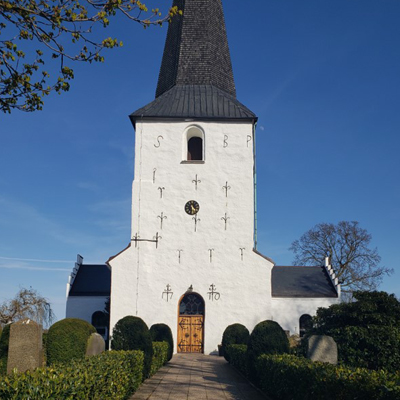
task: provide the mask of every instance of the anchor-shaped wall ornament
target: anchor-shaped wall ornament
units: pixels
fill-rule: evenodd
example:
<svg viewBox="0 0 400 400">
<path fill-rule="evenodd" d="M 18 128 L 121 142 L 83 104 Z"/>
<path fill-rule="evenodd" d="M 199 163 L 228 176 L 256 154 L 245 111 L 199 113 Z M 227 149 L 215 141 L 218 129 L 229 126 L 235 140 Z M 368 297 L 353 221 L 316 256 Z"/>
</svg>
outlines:
<svg viewBox="0 0 400 400">
<path fill-rule="evenodd" d="M 216 291 L 216 286 L 214 284 L 210 284 L 209 292 L 206 293 L 209 295 L 209 300 L 215 301 L 214 300 L 218 301 L 220 298 L 220 293 Z"/>
<path fill-rule="evenodd" d="M 131 240 L 132 241 L 136 242 L 135 243 L 135 248 L 137 248 L 137 245 L 139 241 L 140 237 L 137 232 L 135 235 Z"/>
<path fill-rule="evenodd" d="M 197 232 L 197 225 L 199 221 L 200 223 L 201 219 L 197 217 L 199 216 L 197 214 L 193 217 L 192 218 L 193 221 L 194 219 L 195 227 L 194 231 Z"/>
<path fill-rule="evenodd" d="M 162 231 L 163 227 L 163 220 L 168 218 L 166 217 L 168 216 L 164 216 L 163 212 L 160 213 L 162 214 L 156 217 L 160 219 L 160 228 Z"/>
<path fill-rule="evenodd" d="M 164 298 L 164 296 L 166 296 L 166 300 L 168 303 L 171 298 L 172 300 L 173 294 L 173 293 L 171 289 L 171 286 L 168 284 L 166 287 L 166 288 L 162 294 L 162 298 Z"/>
<path fill-rule="evenodd" d="M 221 220 L 224 220 L 225 224 L 225 230 L 227 230 L 227 223 L 230 218 L 230 217 L 227 216 L 227 214 L 226 212 L 224 217 L 221 217 Z"/>
<path fill-rule="evenodd" d="M 156 244 L 156 248 L 158 248 L 158 244 L 160 239 L 162 239 L 161 235 L 160 237 L 157 231 L 156 236 L 153 237 L 154 240 Z"/>
<path fill-rule="evenodd" d="M 201 180 L 198 179 L 198 176 L 197 173 L 194 180 L 192 180 L 192 183 L 196 184 L 195 185 L 195 189 L 197 192 L 198 184 L 201 183 Z"/>
<path fill-rule="evenodd" d="M 228 190 L 232 189 L 230 188 L 232 187 L 228 186 L 228 182 L 226 180 L 226 185 L 222 187 L 225 191 L 226 195 L 227 198 L 228 196 Z"/>
<path fill-rule="evenodd" d="M 163 192 L 165 189 L 165 187 L 159 187 L 158 189 L 160 192 L 160 198 L 163 198 Z"/>
</svg>

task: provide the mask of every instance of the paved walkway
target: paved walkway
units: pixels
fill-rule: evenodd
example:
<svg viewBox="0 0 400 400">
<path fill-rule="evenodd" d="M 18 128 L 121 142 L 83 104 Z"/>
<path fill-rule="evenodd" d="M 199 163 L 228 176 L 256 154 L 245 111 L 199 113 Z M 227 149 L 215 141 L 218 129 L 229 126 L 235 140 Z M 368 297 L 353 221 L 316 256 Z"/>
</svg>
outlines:
<svg viewBox="0 0 400 400">
<path fill-rule="evenodd" d="M 193 354 L 175 354 L 173 358 L 167 365 L 163 367 L 152 377 L 144 382 L 138 390 L 129 400 L 181 400 L 185 399 L 196 400 L 265 400 L 266 398 L 256 389 L 252 386 L 222 357 Z"/>
</svg>

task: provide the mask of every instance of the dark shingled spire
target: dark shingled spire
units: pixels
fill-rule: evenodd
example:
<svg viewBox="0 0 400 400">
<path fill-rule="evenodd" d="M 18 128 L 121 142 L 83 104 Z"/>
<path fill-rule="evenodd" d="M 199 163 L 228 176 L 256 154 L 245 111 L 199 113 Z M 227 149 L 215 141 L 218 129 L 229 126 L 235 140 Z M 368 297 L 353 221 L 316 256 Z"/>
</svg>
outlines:
<svg viewBox="0 0 400 400">
<path fill-rule="evenodd" d="M 159 76 L 155 101 L 129 115 L 134 125 L 137 119 L 161 118 L 166 119 L 237 120 L 238 119 L 256 121 L 257 116 L 237 100 L 229 49 L 221 0 L 174 0 L 173 5 L 183 11 L 183 16 L 179 15 L 173 18 L 169 26 Z"/>
<path fill-rule="evenodd" d="M 212 85 L 227 92 L 235 98 L 236 93 L 223 12 L 221 0 L 174 0 L 173 5 L 183 11 L 183 16 L 178 16 L 172 20 L 169 27 L 159 77 L 156 94 L 156 98 L 176 85 Z"/>
</svg>

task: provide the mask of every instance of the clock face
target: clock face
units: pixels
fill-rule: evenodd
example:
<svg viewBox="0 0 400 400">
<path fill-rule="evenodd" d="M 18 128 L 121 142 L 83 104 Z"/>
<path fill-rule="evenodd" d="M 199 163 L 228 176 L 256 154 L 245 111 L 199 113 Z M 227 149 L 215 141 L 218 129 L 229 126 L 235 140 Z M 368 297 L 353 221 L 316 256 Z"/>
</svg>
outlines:
<svg viewBox="0 0 400 400">
<path fill-rule="evenodd" d="M 194 215 L 198 213 L 199 209 L 200 208 L 198 203 L 195 201 L 193 200 L 189 200 L 185 205 L 185 209 L 186 213 L 190 215 Z"/>
</svg>

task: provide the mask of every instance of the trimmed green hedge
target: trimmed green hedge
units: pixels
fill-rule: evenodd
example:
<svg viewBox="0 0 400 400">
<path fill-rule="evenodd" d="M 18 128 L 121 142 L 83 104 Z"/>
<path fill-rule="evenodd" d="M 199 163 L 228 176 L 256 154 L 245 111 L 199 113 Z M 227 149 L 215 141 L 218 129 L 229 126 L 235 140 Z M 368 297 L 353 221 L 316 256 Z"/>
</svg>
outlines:
<svg viewBox="0 0 400 400">
<path fill-rule="evenodd" d="M 249 379 L 256 384 L 258 383 L 258 374 L 256 368 L 256 361 L 261 354 L 280 354 L 289 353 L 290 349 L 288 339 L 286 334 L 282 328 L 277 322 L 270 320 L 266 320 L 257 324 L 254 328 L 249 338 L 247 352 L 247 367 Z"/>
<path fill-rule="evenodd" d="M 273 399 L 288 400 L 400 400 L 400 372 L 390 373 L 384 370 L 376 371 L 360 368 L 353 368 L 333 365 L 325 363 L 313 362 L 307 359 L 288 354 L 276 355 L 268 355 L 264 354 L 257 359 L 253 370 L 256 374 L 253 379 L 262 390 Z M 230 363 L 242 373 L 248 377 L 250 373 L 247 362 L 247 345 L 229 345 L 226 349 L 230 357 Z"/>
<path fill-rule="evenodd" d="M 16 400 L 23 399 L 37 400 L 42 399 L 85 400 L 89 399 L 96 400 L 102 400 L 106 399 L 121 400 L 128 399 L 134 391 L 138 388 L 142 381 L 143 361 L 143 351 L 123 351 L 115 352 L 111 351 L 81 360 L 74 360 L 66 364 L 56 364 L 50 367 L 29 371 L 23 374 L 13 374 L 0 379 L 0 399 Z"/>
<path fill-rule="evenodd" d="M 246 376 L 248 375 L 247 360 L 247 345 L 241 344 L 233 344 L 226 347 L 225 351 L 228 356 L 230 360 L 229 362 L 237 369 Z"/>
<path fill-rule="evenodd" d="M 166 341 L 169 345 L 168 357 L 168 361 L 172 359 L 173 355 L 174 345 L 173 339 L 172 332 L 168 325 L 162 323 L 158 323 L 151 326 L 149 331 L 150 331 L 151 338 L 153 342 L 159 342 Z"/>
<path fill-rule="evenodd" d="M 250 336 L 248 343 L 248 351 L 250 359 L 254 360 L 262 354 L 281 354 L 288 353 L 290 349 L 288 339 L 286 334 L 282 328 L 276 321 L 267 320 L 259 323 L 255 326 Z"/>
<path fill-rule="evenodd" d="M 159 369 L 168 362 L 169 349 L 169 345 L 167 342 L 163 341 L 164 342 L 154 342 L 152 343 L 153 347 L 153 355 L 151 367 L 150 372 L 150 376 L 154 375 L 158 370 Z"/>
<path fill-rule="evenodd" d="M 85 357 L 88 339 L 92 333 L 96 333 L 96 329 L 86 321 L 79 319 L 71 318 L 67 318 L 53 324 L 48 331 L 46 343 L 47 360 L 47 364 L 51 365 L 55 363 L 61 363 L 68 362 L 75 359 L 82 359 Z"/>
<path fill-rule="evenodd" d="M 229 345 L 236 344 L 243 344 L 247 346 L 250 334 L 248 330 L 244 325 L 237 323 L 227 326 L 223 333 L 222 340 L 222 354 L 227 361 L 230 362 L 229 355 L 225 350 Z"/>
<path fill-rule="evenodd" d="M 145 322 L 141 318 L 133 316 L 126 316 L 118 321 L 113 330 L 111 345 L 113 350 L 140 350 L 144 352 L 144 363 L 143 378 L 145 379 L 150 376 L 151 365 L 153 356 L 153 350 L 152 341 L 149 330 Z"/>
<path fill-rule="evenodd" d="M 281 400 L 371 400 L 400 400 L 400 374 L 389 373 L 385 370 L 375 371 L 362 368 L 351 368 L 323 363 L 313 362 L 307 359 L 285 354 L 286 355 L 263 355 L 257 359 L 256 365 L 260 386 L 263 391 L 273 398 Z"/>
</svg>

